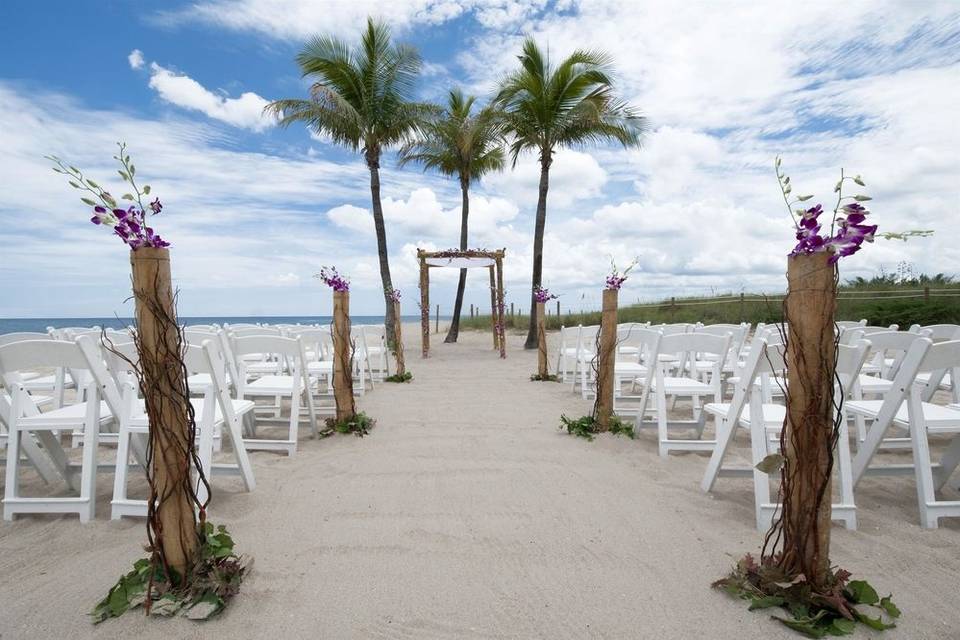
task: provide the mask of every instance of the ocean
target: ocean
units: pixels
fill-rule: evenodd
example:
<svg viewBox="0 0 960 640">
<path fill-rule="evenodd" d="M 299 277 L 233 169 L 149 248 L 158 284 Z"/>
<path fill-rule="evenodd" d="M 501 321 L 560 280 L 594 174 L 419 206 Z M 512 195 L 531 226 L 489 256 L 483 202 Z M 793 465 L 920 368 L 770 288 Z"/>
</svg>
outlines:
<svg viewBox="0 0 960 640">
<path fill-rule="evenodd" d="M 19 332 L 46 332 L 47 328 L 84 327 L 96 326 L 121 329 L 133 323 L 132 318 L 103 317 L 101 318 L 0 318 L 0 334 Z M 179 317 L 180 324 L 190 325 L 194 324 L 255 323 L 284 324 L 329 324 L 332 320 L 332 316 L 246 316 L 230 317 L 226 316 L 194 317 Z M 379 324 L 384 322 L 384 316 L 352 316 L 352 324 Z M 419 322 L 420 316 L 402 316 L 403 322 Z"/>
</svg>

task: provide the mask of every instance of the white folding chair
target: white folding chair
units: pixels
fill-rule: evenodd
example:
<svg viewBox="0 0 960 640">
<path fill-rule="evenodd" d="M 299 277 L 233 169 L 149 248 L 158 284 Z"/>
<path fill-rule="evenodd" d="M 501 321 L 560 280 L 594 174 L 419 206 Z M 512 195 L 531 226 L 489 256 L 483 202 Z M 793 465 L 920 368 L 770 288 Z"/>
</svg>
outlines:
<svg viewBox="0 0 960 640">
<path fill-rule="evenodd" d="M 31 402 L 22 383 L 15 380 L 19 372 L 39 368 L 59 368 L 83 371 L 88 366 L 79 346 L 75 343 L 53 340 L 32 340 L 13 343 L 0 347 L 0 372 L 10 393 L 11 405 L 9 410 L 4 517 L 7 521 L 21 513 L 77 513 L 83 523 L 93 518 L 95 510 L 98 437 L 100 425 L 113 419 L 105 403 L 100 400 L 99 388 L 91 376 L 86 388 L 86 401 L 46 412 L 32 415 L 28 408 Z M 55 466 L 73 488 L 79 491 L 79 496 L 61 497 L 24 497 L 20 495 L 18 472 L 21 454 L 25 448 L 23 444 L 31 434 L 36 434 Z M 62 448 L 52 432 L 80 428 L 84 435 L 79 484 L 75 482 L 75 465 L 70 465 Z"/>
<path fill-rule="evenodd" d="M 718 336 L 705 333 L 679 333 L 662 336 L 659 344 L 660 362 L 651 378 L 656 401 L 655 405 L 659 444 L 659 455 L 666 458 L 671 450 L 692 450 L 697 451 L 712 450 L 715 442 L 702 439 L 705 415 L 702 411 L 703 398 L 709 398 L 716 402 L 722 399 L 721 387 L 722 371 L 730 348 L 731 338 L 729 334 Z M 691 398 L 693 420 L 676 420 L 668 418 L 667 400 L 668 396 L 675 400 L 681 397 Z M 711 356 L 702 360 L 712 363 L 705 379 L 684 375 L 684 362 L 696 362 L 698 356 Z M 668 435 L 671 428 L 696 429 L 696 439 L 673 439 Z M 662 357 L 664 353 L 677 355 L 676 375 L 669 375 L 672 361 L 665 361 Z"/>
<path fill-rule="evenodd" d="M 578 326 L 576 353 L 574 357 L 574 369 L 572 379 L 572 390 L 576 393 L 576 385 L 579 378 L 581 396 L 585 399 L 591 396 L 591 386 L 594 380 L 594 367 L 596 360 L 596 345 L 600 330 L 600 325 Z"/>
<path fill-rule="evenodd" d="M 657 368 L 660 341 L 662 334 L 658 331 L 646 328 L 618 329 L 618 344 L 628 347 L 637 354 L 628 358 L 618 358 L 614 367 L 615 382 L 614 395 L 614 412 L 622 416 L 632 415 L 637 424 L 640 425 L 648 407 L 651 386 L 650 375 Z M 626 385 L 629 389 L 625 390 Z"/>
<path fill-rule="evenodd" d="M 287 439 L 264 439 L 255 437 L 256 421 L 251 424 L 251 432 L 244 441 L 248 450 L 258 449 L 284 451 L 290 456 L 296 452 L 301 403 L 305 396 L 311 432 L 315 438 L 318 433 L 313 399 L 316 383 L 308 374 L 302 340 L 273 336 L 247 336 L 233 339 L 233 352 L 238 361 L 238 398 L 254 398 L 273 397 L 276 403 L 271 406 L 257 405 L 256 410 L 268 410 L 275 421 L 280 419 L 282 398 L 290 398 L 290 413 Z M 251 381 L 246 372 L 247 365 L 242 356 L 255 353 L 268 355 L 290 363 L 290 375 L 263 375 Z"/>
<path fill-rule="evenodd" d="M 927 384 L 916 379 L 919 373 L 928 373 L 960 367 L 960 340 L 935 343 L 929 338 L 920 338 L 911 345 L 888 392 L 882 401 L 850 401 L 846 406 L 848 412 L 862 416 L 872 421 L 865 440 L 861 444 L 853 461 L 853 478 L 855 486 L 867 475 L 896 475 L 914 473 L 921 524 L 924 528 L 938 528 L 940 518 L 960 516 L 960 501 L 939 500 L 936 494 L 948 481 L 960 462 L 960 409 L 923 402 Z M 874 457 L 891 429 L 907 431 L 910 437 L 914 464 L 874 464 Z M 929 444 L 929 435 L 951 436 L 939 463 L 932 462 Z"/>
<path fill-rule="evenodd" d="M 562 326 L 560 332 L 557 350 L 557 361 L 555 373 L 563 383 L 569 382 L 569 377 L 572 372 L 569 364 L 577 358 L 577 346 L 580 327 L 566 327 Z"/>
</svg>

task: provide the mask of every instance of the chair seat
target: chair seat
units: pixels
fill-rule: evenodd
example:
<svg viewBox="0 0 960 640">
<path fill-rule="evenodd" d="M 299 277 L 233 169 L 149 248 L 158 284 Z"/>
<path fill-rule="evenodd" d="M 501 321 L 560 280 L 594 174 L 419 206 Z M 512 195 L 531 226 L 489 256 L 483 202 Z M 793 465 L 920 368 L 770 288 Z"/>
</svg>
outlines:
<svg viewBox="0 0 960 640">
<path fill-rule="evenodd" d="M 278 372 L 281 366 L 279 362 L 261 362 L 253 362 L 245 365 L 246 372 L 250 374 L 266 374 Z"/>
<path fill-rule="evenodd" d="M 893 384 L 891 380 L 883 379 L 875 376 L 860 374 L 858 378 L 858 384 L 863 394 L 885 394 L 891 389 Z"/>
<path fill-rule="evenodd" d="M 940 381 L 939 388 L 945 390 L 952 390 L 951 372 L 947 372 Z M 926 384 L 930 382 L 931 376 L 931 372 L 924 372 L 918 374 L 915 379 L 919 382 Z"/>
<path fill-rule="evenodd" d="M 23 387 L 28 391 L 36 391 L 50 390 L 56 387 L 56 375 L 42 375 L 23 381 Z M 69 376 L 65 376 L 64 384 L 64 388 L 74 388 L 74 384 L 72 380 Z"/>
<path fill-rule="evenodd" d="M 762 404 L 764 423 L 765 430 L 779 430 L 783 425 L 786 414 L 786 406 L 778 404 Z M 703 409 L 705 412 L 715 416 L 719 419 L 727 415 L 730 407 L 730 403 L 707 403 Z M 749 405 L 745 405 L 741 413 L 739 424 L 742 427 L 747 428 L 751 425 L 750 409 Z"/>
<path fill-rule="evenodd" d="M 199 374 L 195 374 L 188 377 L 187 382 L 191 392 L 201 392 L 212 384 L 212 379 L 211 374 L 201 373 Z M 228 374 L 226 377 L 226 383 L 231 385 L 231 380 Z"/>
<path fill-rule="evenodd" d="M 617 361 L 614 370 L 616 376 L 645 377 L 648 372 L 648 368 L 640 363 L 625 361 Z"/>
<path fill-rule="evenodd" d="M 930 433 L 960 433 L 960 410 L 951 407 L 922 402 L 922 408 L 924 421 Z M 867 400 L 865 401 L 848 401 L 844 406 L 851 413 L 869 418 L 876 418 L 880 411 L 883 400 Z M 909 427 L 908 408 L 905 401 L 898 410 L 893 422 L 898 426 L 905 429 Z"/>
<path fill-rule="evenodd" d="M 663 377 L 664 392 L 669 395 L 706 395 L 714 393 L 714 388 L 710 385 L 691 378 L 681 377 Z M 654 377 L 651 383 L 652 388 L 656 389 L 659 381 Z"/>
<path fill-rule="evenodd" d="M 132 431 L 145 432 L 149 425 L 148 417 L 146 413 L 144 402 L 140 400 L 137 414 L 131 418 L 129 425 Z M 241 416 L 253 410 L 255 406 L 255 402 L 248 400 L 237 400 L 231 399 L 234 415 Z M 205 408 L 205 398 L 191 398 L 190 401 L 194 411 L 195 419 L 199 422 Z M 219 402 L 214 401 L 215 406 L 214 413 L 214 422 L 217 424 L 223 424 L 223 419 L 222 411 Z"/>
<path fill-rule="evenodd" d="M 244 391 L 244 396 L 261 396 L 284 395 L 290 395 L 294 386 L 294 380 L 293 376 L 281 376 L 272 375 L 268 376 L 264 376 L 247 384 Z M 310 387 L 315 386 L 315 380 L 310 378 Z"/>
<path fill-rule="evenodd" d="M 77 403 L 33 416 L 21 418 L 16 423 L 21 430 L 36 430 L 67 429 L 79 428 L 83 425 L 87 410 L 87 403 Z M 100 424 L 110 422 L 113 418 L 106 401 L 100 401 Z"/>
<path fill-rule="evenodd" d="M 329 360 L 324 361 L 314 361 L 308 363 L 308 373 L 316 375 L 328 375 L 332 373 L 333 369 L 333 361 Z"/>
</svg>

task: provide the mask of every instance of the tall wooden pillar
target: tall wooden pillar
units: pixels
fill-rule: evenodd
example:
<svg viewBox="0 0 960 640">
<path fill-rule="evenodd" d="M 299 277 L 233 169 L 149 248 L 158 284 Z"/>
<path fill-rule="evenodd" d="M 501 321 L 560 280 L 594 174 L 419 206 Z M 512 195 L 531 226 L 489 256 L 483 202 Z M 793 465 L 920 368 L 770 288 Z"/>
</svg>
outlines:
<svg viewBox="0 0 960 640">
<path fill-rule="evenodd" d="M 802 572 L 816 587 L 823 587 L 830 572 L 831 484 L 835 411 L 834 401 L 836 349 L 834 322 L 837 301 L 836 266 L 827 263 L 831 254 L 824 252 L 788 258 L 786 313 L 788 323 L 787 358 L 787 417 L 783 474 L 784 511 L 783 524 L 785 568 L 793 574 Z"/>
<path fill-rule="evenodd" d="M 499 346 L 499 315 L 497 311 L 497 289 L 495 275 L 495 265 L 491 265 L 488 269 L 489 273 L 491 310 L 491 327 L 493 338 L 493 348 L 496 350 Z"/>
<path fill-rule="evenodd" d="M 599 431 L 608 431 L 610 424 L 610 418 L 613 414 L 617 326 L 618 289 L 604 289 L 602 296 L 602 309 L 597 378 L 597 414 L 596 418 Z"/>
<path fill-rule="evenodd" d="M 397 319 L 395 324 L 394 345 L 394 352 L 396 363 L 396 374 L 400 376 L 405 374 L 405 369 L 404 348 L 402 336 L 401 305 L 399 300 L 393 301 L 394 314 Z"/>
<path fill-rule="evenodd" d="M 504 290 L 503 281 L 503 267 L 502 263 L 503 251 L 499 251 L 495 261 L 497 275 L 496 292 L 497 297 L 496 302 L 496 315 L 498 319 L 498 325 L 497 329 L 500 354 L 501 359 L 506 359 L 505 336 Z"/>
<path fill-rule="evenodd" d="M 544 316 L 545 302 L 536 302 L 537 318 L 536 322 L 538 341 L 538 374 L 541 379 L 546 379 L 548 372 L 547 348 L 545 330 L 545 320 Z"/>
<path fill-rule="evenodd" d="M 429 277 L 428 266 L 424 257 L 420 255 L 420 280 L 419 284 L 420 290 L 421 326 L 422 358 L 428 358 L 430 345 L 429 290 Z"/>
<path fill-rule="evenodd" d="M 332 336 L 334 355 L 333 382 L 337 422 L 353 419 L 355 412 L 352 378 L 352 354 L 351 331 L 349 313 L 349 291 L 333 291 L 333 327 Z"/>
<path fill-rule="evenodd" d="M 152 453 L 151 466 L 152 485 L 148 513 L 152 541 L 161 553 L 163 563 L 176 573 L 175 582 L 184 578 L 193 562 L 198 540 L 196 517 L 192 495 L 191 456 L 192 437 L 187 405 L 188 399 L 171 276 L 169 249 L 163 248 L 141 248 L 130 252 L 140 363 L 146 409 L 149 419 L 149 440 Z"/>
</svg>

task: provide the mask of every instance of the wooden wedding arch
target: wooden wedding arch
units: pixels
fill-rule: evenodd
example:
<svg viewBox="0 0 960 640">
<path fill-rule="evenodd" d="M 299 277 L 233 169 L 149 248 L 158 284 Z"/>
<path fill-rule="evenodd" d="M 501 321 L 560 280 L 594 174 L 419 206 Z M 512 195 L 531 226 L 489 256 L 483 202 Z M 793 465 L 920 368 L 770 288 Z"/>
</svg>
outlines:
<svg viewBox="0 0 960 640">
<path fill-rule="evenodd" d="M 491 250 L 480 249 L 470 250 L 450 250 L 430 252 L 418 248 L 417 255 L 420 266 L 420 274 L 422 357 L 429 358 L 430 336 L 429 269 L 439 267 L 458 268 L 475 268 L 486 267 L 489 272 L 491 304 L 491 325 L 494 349 L 499 349 L 501 359 L 506 357 L 504 333 L 504 310 L 503 259 L 505 255 L 505 249 Z"/>
</svg>

